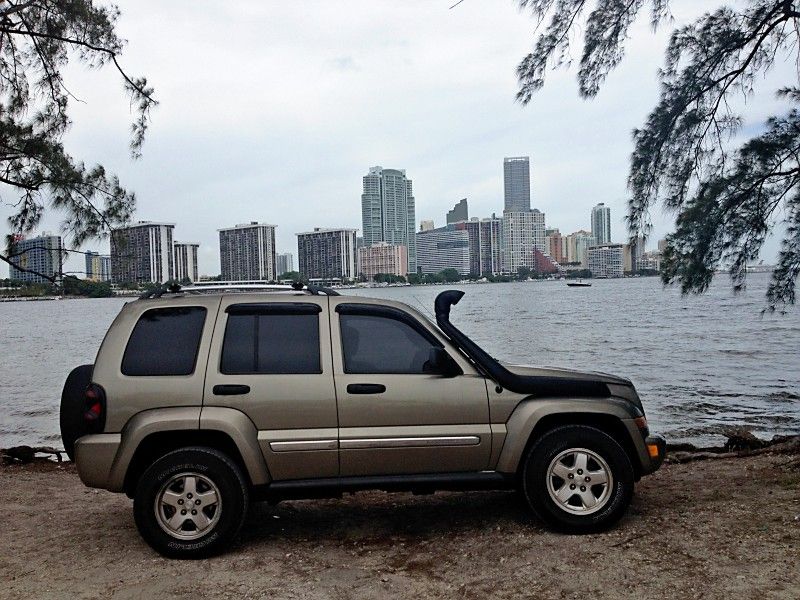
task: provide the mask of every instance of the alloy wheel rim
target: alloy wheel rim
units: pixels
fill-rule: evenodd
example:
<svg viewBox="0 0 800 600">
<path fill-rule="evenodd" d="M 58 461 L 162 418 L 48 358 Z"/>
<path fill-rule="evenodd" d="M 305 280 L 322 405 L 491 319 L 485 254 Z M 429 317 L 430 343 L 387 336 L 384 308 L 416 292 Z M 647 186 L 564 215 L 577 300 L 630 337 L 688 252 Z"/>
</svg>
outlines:
<svg viewBox="0 0 800 600">
<path fill-rule="evenodd" d="M 611 470 L 606 461 L 594 451 L 583 448 L 572 448 L 559 453 L 548 466 L 546 487 L 551 498 L 559 508 L 571 514 L 586 515 L 599 511 L 609 502 L 613 485 L 613 479 Z"/>
<path fill-rule="evenodd" d="M 164 532 L 177 539 L 189 541 L 198 539 L 213 529 L 219 521 L 222 507 L 220 490 L 210 478 L 195 472 L 187 472 L 174 475 L 160 488 L 155 500 L 154 509 L 158 523 Z"/>
</svg>

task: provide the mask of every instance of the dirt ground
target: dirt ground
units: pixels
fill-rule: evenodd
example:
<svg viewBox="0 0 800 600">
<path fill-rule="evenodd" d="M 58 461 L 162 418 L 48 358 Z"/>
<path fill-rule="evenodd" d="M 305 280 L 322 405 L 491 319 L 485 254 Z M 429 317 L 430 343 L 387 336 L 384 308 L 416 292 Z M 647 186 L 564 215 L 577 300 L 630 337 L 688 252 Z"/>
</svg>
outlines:
<svg viewBox="0 0 800 600">
<path fill-rule="evenodd" d="M 139 538 L 132 518 L 131 501 L 124 496 L 84 488 L 71 466 L 41 465 L 0 468 L 0 598 L 582 598 L 723 598 L 728 599 L 800 598 L 800 456 L 764 455 L 756 457 L 709 460 L 685 464 L 670 464 L 638 484 L 631 511 L 614 530 L 594 536 L 567 536 L 548 532 L 530 517 L 513 493 L 441 493 L 425 497 L 406 494 L 362 493 L 339 500 L 288 502 L 274 506 L 254 505 L 239 542 L 225 555 L 204 561 L 171 561 L 157 555 Z"/>
</svg>

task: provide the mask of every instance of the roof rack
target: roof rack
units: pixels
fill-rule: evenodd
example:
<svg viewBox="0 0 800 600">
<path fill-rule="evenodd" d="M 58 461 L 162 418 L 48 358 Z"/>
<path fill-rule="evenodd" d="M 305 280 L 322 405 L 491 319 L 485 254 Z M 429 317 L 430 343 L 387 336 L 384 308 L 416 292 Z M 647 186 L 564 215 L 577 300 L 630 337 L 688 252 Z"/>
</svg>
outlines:
<svg viewBox="0 0 800 600">
<path fill-rule="evenodd" d="M 138 299 L 160 298 L 164 293 L 175 294 L 231 293 L 266 292 L 281 293 L 294 293 L 303 292 L 314 295 L 340 296 L 338 292 L 330 288 L 314 285 L 305 285 L 300 282 L 289 284 L 250 283 L 232 282 L 221 282 L 213 281 L 183 286 L 176 283 L 146 291 L 140 295 Z"/>
</svg>

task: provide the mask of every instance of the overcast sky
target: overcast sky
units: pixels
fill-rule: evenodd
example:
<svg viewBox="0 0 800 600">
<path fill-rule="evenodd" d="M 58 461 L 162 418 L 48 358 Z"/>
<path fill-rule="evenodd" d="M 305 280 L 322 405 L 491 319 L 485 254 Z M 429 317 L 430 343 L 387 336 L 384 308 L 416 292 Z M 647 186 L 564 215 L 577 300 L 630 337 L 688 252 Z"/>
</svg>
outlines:
<svg viewBox="0 0 800 600">
<path fill-rule="evenodd" d="M 614 241 L 624 241 L 625 183 L 633 128 L 641 125 L 658 98 L 657 75 L 670 27 L 653 34 L 645 13 L 633 30 L 626 58 L 592 102 L 578 99 L 574 69 L 551 72 L 546 88 L 525 108 L 515 102 L 515 67 L 533 43 L 535 22 L 511 0 L 466 0 L 450 11 L 454 0 L 240 1 L 235 2 L 120 0 L 119 33 L 129 41 L 120 62 L 131 74 L 146 74 L 159 100 L 141 160 L 131 161 L 127 149 L 131 113 L 118 76 L 109 67 L 95 72 L 70 67 L 65 84 L 83 102 L 69 105 L 74 124 L 65 141 L 69 153 L 91 164 L 100 162 L 138 195 L 137 219 L 176 223 L 175 240 L 200 242 L 200 274 L 219 274 L 218 229 L 253 220 L 277 225 L 277 250 L 297 253 L 295 233 L 318 227 L 360 227 L 361 177 L 374 165 L 405 170 L 414 183 L 417 222 L 428 218 L 443 226 L 446 212 L 461 198 L 468 197 L 470 216 L 484 217 L 503 209 L 502 162 L 505 156 L 530 155 L 532 205 L 546 213 L 546 224 L 567 233 L 589 226 L 590 207 L 601 201 L 612 207 Z M 792 66 L 778 68 L 748 101 L 746 132 L 757 131 L 767 115 L 784 109 L 771 96 Z M 683 0 L 672 3 L 676 25 L 721 3 Z M 658 210 L 653 215 L 656 239 L 669 231 L 671 218 Z M 50 214 L 41 228 L 56 231 L 63 216 Z M 779 244 L 773 238 L 763 256 L 772 262 Z M 108 253 L 107 241 L 86 244 L 85 248 Z M 71 260 L 70 269 L 82 270 L 82 260 Z M 0 204 L 3 221 L 10 210 Z"/>
</svg>

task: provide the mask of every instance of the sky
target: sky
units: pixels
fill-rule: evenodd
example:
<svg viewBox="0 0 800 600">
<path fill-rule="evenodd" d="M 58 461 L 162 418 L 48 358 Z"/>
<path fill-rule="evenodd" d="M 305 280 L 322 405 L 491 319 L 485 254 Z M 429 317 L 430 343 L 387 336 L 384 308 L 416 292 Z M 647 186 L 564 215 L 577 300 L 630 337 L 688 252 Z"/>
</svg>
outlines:
<svg viewBox="0 0 800 600">
<path fill-rule="evenodd" d="M 532 206 L 546 213 L 546 224 L 565 233 L 590 228 L 590 208 L 600 201 L 611 207 L 613 241 L 625 241 L 626 180 L 633 128 L 640 126 L 658 99 L 658 74 L 671 25 L 653 33 L 646 11 L 632 30 L 625 58 L 592 101 L 578 98 L 575 68 L 550 72 L 545 88 L 525 108 L 516 102 L 516 66 L 535 41 L 536 22 L 512 0 L 465 0 L 450 10 L 454 0 L 240 1 L 235 2 L 120 0 L 119 34 L 129 41 L 119 61 L 131 75 L 147 75 L 158 100 L 141 159 L 133 161 L 128 152 L 131 111 L 118 74 L 110 68 L 89 71 L 75 62 L 65 72 L 65 84 L 78 99 L 68 106 L 73 124 L 64 141 L 68 152 L 89 164 L 101 163 L 138 196 L 137 220 L 175 223 L 175 240 L 199 242 L 199 273 L 219 274 L 218 229 L 252 221 L 276 224 L 277 251 L 297 253 L 296 233 L 319 227 L 360 227 L 361 180 L 371 166 L 405 169 L 414 186 L 417 221 L 431 219 L 444 226 L 446 213 L 460 198 L 468 198 L 470 218 L 503 213 L 503 157 L 530 155 Z M 747 100 L 745 131 L 757 132 L 768 115 L 786 110 L 772 95 L 785 82 L 792 65 L 778 66 Z M 721 3 L 682 0 L 672 1 L 673 25 L 680 25 Z M 658 209 L 651 216 L 655 227 L 651 244 L 671 230 L 672 217 Z M 40 230 L 57 232 L 64 216 L 50 211 Z M 761 256 L 773 262 L 780 243 L 772 238 Z M 108 253 L 108 241 L 88 242 L 82 249 Z M 64 270 L 82 270 L 83 258 L 72 258 Z M 1 229 L 11 209 L 0 203 Z"/>
</svg>

